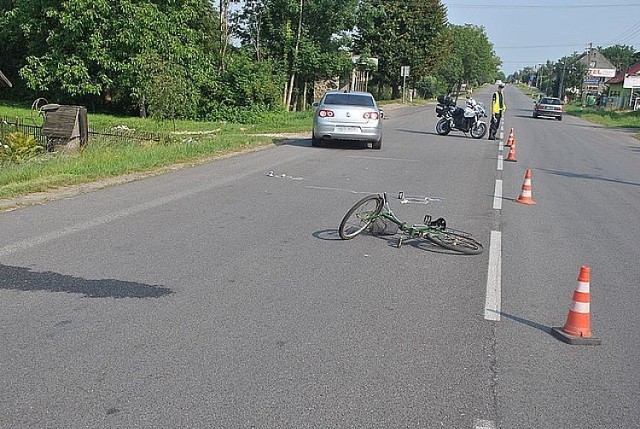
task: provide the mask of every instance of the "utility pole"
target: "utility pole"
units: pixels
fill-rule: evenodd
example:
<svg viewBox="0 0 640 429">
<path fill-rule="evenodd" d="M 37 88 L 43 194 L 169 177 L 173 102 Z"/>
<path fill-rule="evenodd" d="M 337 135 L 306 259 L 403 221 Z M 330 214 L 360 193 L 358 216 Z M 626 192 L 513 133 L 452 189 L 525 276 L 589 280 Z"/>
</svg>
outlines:
<svg viewBox="0 0 640 429">
<path fill-rule="evenodd" d="M 584 108 L 586 105 L 586 87 L 585 78 L 583 75 L 583 80 L 581 88 L 582 92 L 581 97 L 582 102 L 581 103 Z M 593 47 L 593 43 L 591 41 L 588 45 L 587 56 L 587 70 L 592 67 L 591 66 L 591 55 Z M 589 76 L 587 71 L 587 77 Z"/>
</svg>

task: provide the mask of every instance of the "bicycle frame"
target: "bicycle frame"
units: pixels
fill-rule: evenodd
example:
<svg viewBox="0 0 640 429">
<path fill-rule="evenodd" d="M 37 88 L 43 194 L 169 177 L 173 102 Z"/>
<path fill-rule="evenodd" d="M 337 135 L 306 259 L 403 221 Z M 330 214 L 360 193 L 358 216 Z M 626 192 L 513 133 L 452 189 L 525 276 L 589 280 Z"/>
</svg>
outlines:
<svg viewBox="0 0 640 429">
<path fill-rule="evenodd" d="M 368 228 L 373 232 L 373 224 L 377 219 L 382 218 L 392 224 L 397 225 L 401 233 L 396 246 L 401 247 L 404 235 L 412 239 L 416 238 L 429 240 L 442 248 L 469 255 L 482 253 L 482 245 L 465 232 L 447 228 L 446 222 L 442 217 L 432 221 L 429 215 L 424 216 L 424 224 L 413 224 L 400 220 L 392 211 L 389 205 L 386 193 L 381 194 L 371 194 L 356 202 L 342 219 L 338 231 L 341 239 L 350 240 L 362 233 Z M 402 203 L 416 203 L 427 204 L 432 201 L 438 201 L 438 199 L 423 197 L 407 197 L 401 192 L 398 196 Z M 394 231 L 389 234 L 382 233 L 382 235 L 392 235 L 398 231 Z M 375 206 L 370 205 L 375 201 Z M 383 225 L 383 230 L 387 226 Z"/>
<path fill-rule="evenodd" d="M 446 222 L 440 217 L 441 221 L 434 225 L 429 225 L 432 223 L 430 215 L 425 215 L 424 224 L 413 224 L 400 220 L 392 211 L 389 205 L 386 193 L 382 193 L 383 203 L 383 207 L 379 214 L 373 216 L 371 220 L 382 217 L 396 224 L 402 232 L 412 238 L 423 238 L 426 234 L 435 235 L 443 235 L 442 231 L 446 228 Z M 401 203 L 414 203 L 427 204 L 432 201 L 440 201 L 439 199 L 423 197 L 425 198 L 407 197 L 400 191 L 398 198 L 402 200 Z"/>
</svg>

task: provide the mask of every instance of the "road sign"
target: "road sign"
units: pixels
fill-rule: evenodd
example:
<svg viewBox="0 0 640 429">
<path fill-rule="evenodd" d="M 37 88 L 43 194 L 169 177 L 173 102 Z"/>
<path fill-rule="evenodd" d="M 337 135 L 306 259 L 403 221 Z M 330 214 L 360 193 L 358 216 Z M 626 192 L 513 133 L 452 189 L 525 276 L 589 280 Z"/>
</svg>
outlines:
<svg viewBox="0 0 640 429">
<path fill-rule="evenodd" d="M 623 87 L 626 88 L 636 88 L 640 87 L 640 76 L 626 76 L 624 80 Z"/>
<path fill-rule="evenodd" d="M 408 77 L 409 75 L 410 70 L 410 66 L 401 66 L 401 77 Z"/>
</svg>

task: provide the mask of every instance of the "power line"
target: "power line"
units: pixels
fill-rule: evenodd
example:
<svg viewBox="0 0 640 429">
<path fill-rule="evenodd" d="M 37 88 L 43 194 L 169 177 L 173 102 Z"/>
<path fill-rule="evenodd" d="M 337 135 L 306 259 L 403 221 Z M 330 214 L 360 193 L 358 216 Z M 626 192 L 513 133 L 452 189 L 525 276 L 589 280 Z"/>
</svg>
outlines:
<svg viewBox="0 0 640 429">
<path fill-rule="evenodd" d="M 639 21 L 636 23 L 628 29 L 618 36 L 612 40 L 609 44 L 615 44 L 615 41 L 623 40 L 631 35 L 632 37 L 635 30 L 635 34 L 637 34 L 637 29 L 640 29 L 640 21 Z"/>
<path fill-rule="evenodd" d="M 594 8 L 606 8 L 608 9 L 616 7 L 636 7 L 640 6 L 640 3 L 633 3 L 610 5 L 598 4 L 600 5 L 550 5 L 546 4 L 542 5 L 524 5 L 502 4 L 493 4 L 489 5 L 485 4 L 474 4 L 452 3 L 444 4 L 447 7 L 460 7 L 482 9 L 494 8 L 498 7 L 502 8 L 523 9 L 541 8 L 550 9 L 552 8 L 559 9 Z"/>
<path fill-rule="evenodd" d="M 493 48 L 498 49 L 508 49 L 541 48 L 548 48 L 567 47 L 584 46 L 584 42 L 579 44 L 573 44 L 551 45 L 538 45 L 522 46 L 524 45 L 516 46 L 496 46 Z"/>
</svg>

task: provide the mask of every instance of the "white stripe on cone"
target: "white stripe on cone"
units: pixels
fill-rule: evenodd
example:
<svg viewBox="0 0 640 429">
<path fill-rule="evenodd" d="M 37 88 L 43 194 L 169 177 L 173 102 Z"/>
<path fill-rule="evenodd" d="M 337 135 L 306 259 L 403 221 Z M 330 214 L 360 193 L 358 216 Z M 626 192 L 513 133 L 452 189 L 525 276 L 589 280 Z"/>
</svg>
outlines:
<svg viewBox="0 0 640 429">
<path fill-rule="evenodd" d="M 588 314 L 590 311 L 590 303 L 581 302 L 573 301 L 572 305 L 571 310 L 577 313 Z"/>
</svg>

